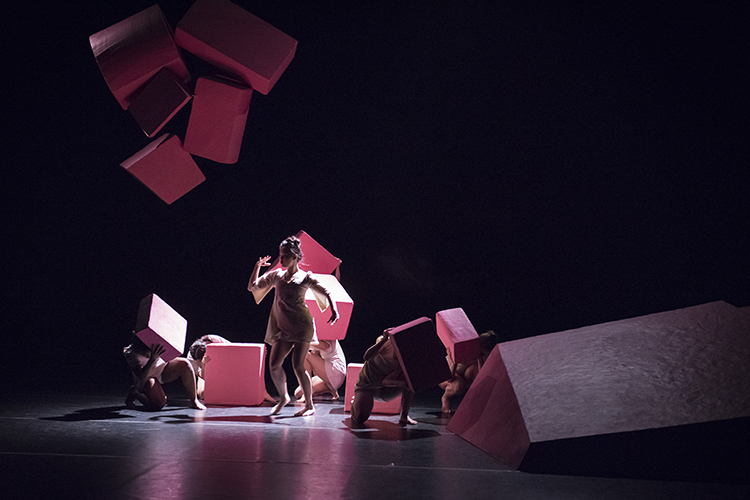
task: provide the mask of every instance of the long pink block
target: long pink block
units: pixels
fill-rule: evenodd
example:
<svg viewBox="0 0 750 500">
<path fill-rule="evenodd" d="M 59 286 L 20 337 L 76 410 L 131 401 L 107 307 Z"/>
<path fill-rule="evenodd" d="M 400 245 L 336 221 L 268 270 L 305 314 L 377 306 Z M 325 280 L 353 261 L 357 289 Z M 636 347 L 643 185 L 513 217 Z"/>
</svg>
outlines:
<svg viewBox="0 0 750 500">
<path fill-rule="evenodd" d="M 192 154 L 221 163 L 232 164 L 238 161 L 252 95 L 252 89 L 243 84 L 221 77 L 200 77 L 197 82 L 191 112 L 183 148 Z"/>
<path fill-rule="evenodd" d="M 152 137 L 161 130 L 172 117 L 189 102 L 192 96 L 185 88 L 176 76 L 168 68 L 163 68 L 140 89 L 132 100 L 128 110 L 147 136 Z"/>
<path fill-rule="evenodd" d="M 345 411 L 350 412 L 355 389 L 359 374 L 363 366 L 363 363 L 348 363 L 347 370 L 345 394 Z M 401 410 L 401 404 L 402 396 L 400 395 L 390 401 L 374 400 L 372 413 L 383 414 L 400 414 Z"/>
<path fill-rule="evenodd" d="M 205 379 L 204 400 L 206 404 L 219 405 L 257 406 L 263 403 L 265 392 L 264 368 L 265 364 L 265 344 L 259 343 L 213 343 L 206 346 L 206 354 L 210 359 L 205 365 Z"/>
<path fill-rule="evenodd" d="M 167 362 L 182 355 L 185 348 L 185 343 L 187 327 L 187 320 L 178 313 L 164 301 L 154 293 L 142 299 L 140 303 L 135 330 L 136 334 L 146 345 L 159 344 L 163 346 L 165 351 L 160 357 Z"/>
<path fill-rule="evenodd" d="M 530 445 L 530 439 L 519 404 L 498 346 L 491 353 L 446 428 L 516 470 L 520 465 Z"/>
<path fill-rule="evenodd" d="M 179 138 L 173 135 L 164 134 L 151 143 L 145 148 L 121 164 L 126 170 L 138 179 L 169 205 L 204 181 L 205 177 L 189 153 L 185 151 Z"/>
<path fill-rule="evenodd" d="M 308 289 L 305 299 L 307 305 L 314 319 L 316 328 L 316 333 L 318 338 L 324 340 L 341 340 L 345 338 L 353 309 L 353 301 L 336 277 L 332 275 L 328 275 L 314 274 L 314 276 L 330 293 L 331 298 L 336 304 L 339 314 L 339 318 L 335 324 L 331 325 L 328 321 L 330 318 L 330 308 L 321 312 L 320 308 L 317 304 L 312 291 Z"/>
<path fill-rule="evenodd" d="M 197 0 L 178 24 L 175 33 L 175 42 L 182 48 L 232 75 L 240 78 L 254 89 L 263 94 L 268 94 L 295 55 L 297 41 L 276 28 L 231 2 L 227 0 Z"/>
<path fill-rule="evenodd" d="M 455 363 L 469 363 L 479 358 L 481 351 L 479 337 L 476 331 L 462 308 L 455 308 L 438 312 L 436 315 L 436 328 L 438 336 L 444 345 L 449 351 Z"/>
<path fill-rule="evenodd" d="M 333 255 L 320 244 L 304 231 L 299 231 L 296 235 L 300 240 L 300 245 L 303 257 L 299 264 L 301 270 L 322 274 L 330 274 L 338 270 L 342 260 Z M 274 269 L 279 267 L 279 258 L 277 257 L 270 269 Z"/>
<path fill-rule="evenodd" d="M 411 390 L 417 392 L 430 388 L 450 378 L 451 374 L 445 359 L 445 349 L 437 336 L 434 324 L 430 319 L 423 317 L 392 329 L 390 335 L 395 345 L 398 358 Z"/>
<path fill-rule="evenodd" d="M 173 37 L 172 30 L 157 4 L 88 37 L 90 44 L 101 72 L 109 88 L 123 109 L 129 108 L 133 94 L 162 68 L 168 68 L 184 83 L 190 80 L 190 74 L 181 58 Z"/>
<path fill-rule="evenodd" d="M 750 417 L 750 315 L 724 301 L 706 304 L 501 343 L 501 352 L 521 408 L 532 443 L 636 431 Z"/>
</svg>

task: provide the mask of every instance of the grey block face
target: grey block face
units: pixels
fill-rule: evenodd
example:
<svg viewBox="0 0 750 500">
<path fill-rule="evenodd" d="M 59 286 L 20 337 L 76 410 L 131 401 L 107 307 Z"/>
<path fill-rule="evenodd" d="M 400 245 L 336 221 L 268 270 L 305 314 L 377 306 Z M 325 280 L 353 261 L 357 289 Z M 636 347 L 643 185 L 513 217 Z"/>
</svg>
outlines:
<svg viewBox="0 0 750 500">
<path fill-rule="evenodd" d="M 504 343 L 500 348 L 532 442 L 633 431 L 737 418 L 750 416 L 750 313 L 723 302 L 712 303 Z"/>
<path fill-rule="evenodd" d="M 393 329 L 390 336 L 396 347 L 400 362 L 406 376 L 410 389 L 416 392 L 431 388 L 441 382 L 449 379 L 451 375 L 445 358 L 446 354 L 445 348 L 437 335 L 434 323 L 429 318 L 421 318 Z"/>
</svg>

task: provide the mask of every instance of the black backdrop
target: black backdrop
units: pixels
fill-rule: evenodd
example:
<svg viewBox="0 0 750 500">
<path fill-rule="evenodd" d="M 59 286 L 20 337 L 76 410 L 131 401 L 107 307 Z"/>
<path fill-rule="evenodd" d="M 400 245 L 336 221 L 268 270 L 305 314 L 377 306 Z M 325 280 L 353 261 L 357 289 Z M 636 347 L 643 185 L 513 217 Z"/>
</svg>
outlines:
<svg viewBox="0 0 750 500">
<path fill-rule="evenodd" d="M 357 361 L 379 331 L 446 308 L 463 307 L 478 330 L 494 329 L 508 340 L 720 300 L 749 306 L 748 179 L 748 8 L 745 2 L 536 2 L 336 2 L 236 1 L 299 41 L 296 57 L 269 95 L 254 94 L 239 163 L 225 166 L 196 157 L 208 180 L 169 207 L 118 165 L 149 142 L 108 91 L 88 44 L 88 36 L 153 4 L 145 1 L 65 2 L 10 11 L 5 51 L 4 173 L 2 182 L 5 369 L 11 384 L 40 388 L 96 381 L 104 387 L 128 383 L 120 351 L 134 325 L 138 303 L 147 293 L 157 293 L 188 319 L 188 341 L 210 331 L 244 342 L 261 342 L 271 301 L 256 307 L 245 287 L 255 259 L 276 252 L 280 240 L 303 229 L 343 260 L 341 281 L 356 303 L 344 349 L 350 361 Z M 173 27 L 192 3 L 172 0 L 159 3 Z M 189 105 L 165 129 L 184 138 Z M 194 74 L 207 69 L 186 55 Z"/>
</svg>

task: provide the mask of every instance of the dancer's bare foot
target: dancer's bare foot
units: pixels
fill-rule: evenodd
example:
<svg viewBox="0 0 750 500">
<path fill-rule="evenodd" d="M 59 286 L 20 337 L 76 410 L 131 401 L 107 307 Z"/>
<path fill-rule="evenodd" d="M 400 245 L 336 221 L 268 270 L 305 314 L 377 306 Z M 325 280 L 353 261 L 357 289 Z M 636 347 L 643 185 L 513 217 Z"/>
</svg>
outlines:
<svg viewBox="0 0 750 500">
<path fill-rule="evenodd" d="M 190 406 L 195 409 L 202 410 L 206 410 L 206 406 L 203 404 L 202 404 L 197 398 L 192 401 Z"/>
<path fill-rule="evenodd" d="M 450 414 L 451 413 L 450 404 L 448 400 L 444 397 L 443 397 L 441 401 L 442 401 L 441 408 L 442 413 L 446 414 Z"/>
<path fill-rule="evenodd" d="M 275 415 L 279 413 L 282 408 L 291 402 L 291 399 L 288 394 L 284 393 L 280 398 L 278 402 L 274 407 L 271 412 L 270 415 Z"/>
<path fill-rule="evenodd" d="M 336 390 L 332 390 L 334 391 L 331 391 L 332 396 L 331 400 L 333 401 L 337 401 L 339 398 L 340 397 L 338 391 Z"/>
<path fill-rule="evenodd" d="M 418 422 L 410 417 L 408 416 L 407 415 L 406 419 L 401 418 L 399 421 L 399 425 L 405 426 L 406 425 L 414 425 L 418 424 Z"/>
<path fill-rule="evenodd" d="M 298 417 L 303 416 L 309 416 L 314 414 L 316 409 L 312 406 L 308 406 L 306 405 L 303 409 L 294 414 Z"/>
<path fill-rule="evenodd" d="M 305 403 L 305 399 L 304 396 L 300 396 L 295 402 L 296 403 L 301 404 Z"/>
<path fill-rule="evenodd" d="M 137 393 L 135 387 L 131 386 L 129 390 L 128 394 L 126 397 L 125 404 L 126 408 L 131 409 L 131 410 L 136 408 L 135 403 L 136 395 Z"/>
</svg>

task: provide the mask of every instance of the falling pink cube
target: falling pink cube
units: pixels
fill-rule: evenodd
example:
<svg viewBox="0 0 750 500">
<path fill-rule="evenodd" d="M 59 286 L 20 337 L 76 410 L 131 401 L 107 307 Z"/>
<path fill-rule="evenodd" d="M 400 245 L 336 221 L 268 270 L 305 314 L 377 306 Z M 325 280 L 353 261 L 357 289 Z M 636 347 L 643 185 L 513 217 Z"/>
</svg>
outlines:
<svg viewBox="0 0 750 500">
<path fill-rule="evenodd" d="M 164 134 L 151 143 L 145 148 L 121 164 L 126 170 L 138 179 L 164 201 L 169 205 L 204 181 L 205 177 L 189 153 L 185 151 L 179 138 L 173 135 Z"/>
<path fill-rule="evenodd" d="M 314 274 L 314 277 L 329 291 L 331 299 L 335 302 L 339 313 L 339 318 L 333 326 L 328 321 L 330 318 L 330 307 L 324 311 L 321 310 L 312 291 L 308 289 L 306 294 L 305 301 L 314 319 L 316 328 L 317 338 L 324 340 L 341 340 L 345 338 L 353 309 L 353 301 L 335 276 L 329 275 Z"/>
<path fill-rule="evenodd" d="M 202 77 L 197 80 L 184 146 L 189 153 L 221 163 L 228 164 L 236 163 L 239 157 L 252 95 L 252 89 L 244 84 L 222 77 Z"/>
<path fill-rule="evenodd" d="M 167 362 L 182 355 L 185 348 L 185 343 L 187 327 L 187 320 L 178 313 L 164 301 L 155 294 L 151 294 L 140 302 L 135 330 L 137 337 L 148 346 L 159 344 L 163 346 L 165 351 L 160 357 Z"/>
<path fill-rule="evenodd" d="M 175 31 L 175 42 L 182 48 L 232 75 L 241 79 L 255 90 L 265 95 L 269 92 L 294 57 L 298 41 L 228 0 L 197 0 L 179 22 Z"/>
<path fill-rule="evenodd" d="M 147 136 L 152 137 L 158 133 L 174 115 L 188 103 L 192 96 L 185 88 L 176 76 L 168 68 L 163 68 L 142 87 L 133 98 L 128 110 Z"/>
<path fill-rule="evenodd" d="M 448 424 L 447 429 L 506 464 L 515 469 L 519 467 L 530 445 L 530 437 L 512 384 L 498 345 L 494 348 Z"/>
<path fill-rule="evenodd" d="M 342 261 L 333 255 L 320 244 L 304 231 L 299 231 L 296 235 L 300 240 L 300 247 L 303 254 L 303 258 L 299 263 L 300 269 L 319 274 L 330 274 L 337 272 Z M 278 256 L 272 264 L 271 269 L 275 269 L 280 267 Z"/>
<path fill-rule="evenodd" d="M 345 411 L 350 412 L 355 389 L 359 374 L 363 366 L 363 363 L 348 363 L 347 368 L 345 396 Z M 400 395 L 390 401 L 374 400 L 372 413 L 393 415 L 401 413 L 401 404 L 402 396 Z"/>
<path fill-rule="evenodd" d="M 89 41 L 99 68 L 108 86 L 123 109 L 128 109 L 134 93 L 162 68 L 168 68 L 181 82 L 185 83 L 190 80 L 190 74 L 181 58 L 174 40 L 172 30 L 158 5 L 153 6 L 90 36 Z"/>
<path fill-rule="evenodd" d="M 398 358 L 410 389 L 416 393 L 432 387 L 451 378 L 451 373 L 445 358 L 445 349 L 437 335 L 434 324 L 429 318 L 423 317 L 390 330 L 390 337 L 395 346 Z"/>
<path fill-rule="evenodd" d="M 204 375 L 205 379 L 204 400 L 206 404 L 218 405 L 256 406 L 263 403 L 266 391 L 264 375 L 265 363 L 265 344 L 259 343 L 211 343 L 206 346 L 206 356 L 211 359 L 205 364 Z"/>
<path fill-rule="evenodd" d="M 438 312 L 436 315 L 436 328 L 438 336 L 444 345 L 449 351 L 454 362 L 457 363 L 469 363 L 479 358 L 481 351 L 479 336 L 462 308 L 455 308 Z"/>
</svg>

